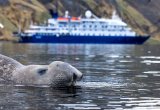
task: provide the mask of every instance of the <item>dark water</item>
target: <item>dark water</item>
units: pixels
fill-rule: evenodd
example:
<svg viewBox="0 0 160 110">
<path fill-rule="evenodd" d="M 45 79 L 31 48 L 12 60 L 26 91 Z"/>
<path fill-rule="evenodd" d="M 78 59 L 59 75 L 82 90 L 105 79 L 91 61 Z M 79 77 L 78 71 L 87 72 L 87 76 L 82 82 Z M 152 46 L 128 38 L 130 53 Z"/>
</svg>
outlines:
<svg viewBox="0 0 160 110">
<path fill-rule="evenodd" d="M 80 110 L 98 110 L 102 109 L 109 110 L 160 110 L 160 51 L 159 49 L 160 45 L 143 45 L 139 46 L 129 45 L 76 45 L 46 44 L 22 44 L 4 43 L 0 43 L 0 53 L 10 56 L 24 64 L 48 64 L 56 60 L 61 60 L 70 63 L 84 73 L 83 80 L 76 85 L 78 87 L 59 90 L 53 88 L 45 87 L 32 87 L 3 85 L 2 83 L 0 86 L 0 109 L 17 110 L 71 110 L 77 109 Z"/>
</svg>

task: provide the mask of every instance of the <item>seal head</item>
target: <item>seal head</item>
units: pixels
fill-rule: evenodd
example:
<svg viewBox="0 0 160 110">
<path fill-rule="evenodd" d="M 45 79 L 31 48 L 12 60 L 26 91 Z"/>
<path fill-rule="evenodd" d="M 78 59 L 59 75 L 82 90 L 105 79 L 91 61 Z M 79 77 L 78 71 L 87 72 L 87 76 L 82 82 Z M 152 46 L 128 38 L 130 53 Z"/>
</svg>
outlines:
<svg viewBox="0 0 160 110">
<path fill-rule="evenodd" d="M 13 79 L 16 83 L 30 85 L 50 85 L 54 87 L 56 87 L 71 86 L 75 84 L 75 82 L 81 80 L 82 76 L 83 76 L 81 72 L 71 65 L 67 63 L 59 61 L 55 61 L 48 65 L 33 65 L 25 66 L 21 68 L 14 71 L 13 75 Z"/>
</svg>

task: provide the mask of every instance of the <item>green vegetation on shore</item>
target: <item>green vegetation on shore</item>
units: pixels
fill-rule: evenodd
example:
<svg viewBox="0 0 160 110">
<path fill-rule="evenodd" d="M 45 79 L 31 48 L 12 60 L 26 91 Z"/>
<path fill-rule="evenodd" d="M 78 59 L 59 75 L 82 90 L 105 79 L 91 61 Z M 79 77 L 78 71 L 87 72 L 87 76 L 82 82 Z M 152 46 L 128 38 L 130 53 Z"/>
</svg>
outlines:
<svg viewBox="0 0 160 110">
<path fill-rule="evenodd" d="M 143 16 L 144 15 L 139 12 L 125 1 L 126 0 L 117 0 L 118 10 L 119 8 L 118 12 L 119 11 L 121 16 L 122 16 L 124 20 L 128 22 L 133 28 L 134 30 L 140 34 L 143 34 L 153 29 L 149 29 L 151 28 L 155 28 L 157 27 L 152 27 L 153 25 L 150 21 Z"/>
<path fill-rule="evenodd" d="M 130 25 L 137 33 L 142 34 L 149 34 L 154 38 L 152 39 L 160 40 L 160 35 L 159 28 L 158 24 L 153 23 L 154 20 L 150 20 L 147 16 L 142 13 L 144 8 L 146 8 L 150 6 L 150 5 L 143 6 L 142 10 L 141 8 L 135 8 L 137 7 L 135 6 L 140 7 L 142 6 L 138 6 L 144 4 L 143 2 L 149 3 L 146 1 L 148 0 L 138 1 L 140 0 L 135 0 L 135 2 L 132 2 L 132 0 L 117 0 L 113 1 L 109 0 L 99 0 L 101 1 L 93 0 L 76 0 L 78 1 L 72 0 L 68 0 L 70 1 L 64 0 L 58 0 L 59 8 L 58 10 L 60 15 L 64 15 L 64 10 L 69 10 L 70 14 L 78 16 L 84 14 L 85 11 L 89 9 L 89 10 L 93 11 L 94 14 L 101 17 L 108 17 L 110 18 L 114 9 L 117 9 L 118 14 L 120 15 L 122 19 Z M 49 13 L 48 9 L 51 8 L 55 9 L 55 0 L 1 0 L 1 2 L 3 1 L 7 1 L 2 7 L 0 3 L 0 23 L 2 23 L 5 27 L 6 28 L 0 30 L 0 39 L 8 39 L 7 36 L 12 36 L 12 31 L 17 31 L 20 26 L 22 31 L 28 28 L 29 24 L 32 22 L 36 24 L 42 24 L 46 23 L 47 19 L 51 17 Z M 155 1 L 151 1 L 152 5 L 154 6 Z M 141 2 L 141 4 L 138 4 L 138 2 Z M 157 8 L 159 7 L 155 7 L 155 11 Z M 148 8 L 148 10 L 152 9 Z"/>
</svg>

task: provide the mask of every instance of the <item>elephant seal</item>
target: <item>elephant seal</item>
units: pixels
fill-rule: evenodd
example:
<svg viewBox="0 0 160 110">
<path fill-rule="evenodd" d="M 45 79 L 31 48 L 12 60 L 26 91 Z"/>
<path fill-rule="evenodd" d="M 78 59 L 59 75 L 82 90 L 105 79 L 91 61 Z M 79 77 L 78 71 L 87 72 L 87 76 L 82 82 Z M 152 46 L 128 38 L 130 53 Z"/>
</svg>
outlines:
<svg viewBox="0 0 160 110">
<path fill-rule="evenodd" d="M 11 58 L 0 54 L 0 78 L 8 82 L 11 82 L 15 84 L 20 84 L 29 86 L 32 85 L 49 85 L 55 87 L 67 86 L 71 86 L 75 84 L 75 82 L 81 80 L 82 76 L 83 76 L 81 72 L 74 67 L 67 63 L 60 61 L 55 61 L 48 65 L 24 65 L 15 60 Z"/>
</svg>

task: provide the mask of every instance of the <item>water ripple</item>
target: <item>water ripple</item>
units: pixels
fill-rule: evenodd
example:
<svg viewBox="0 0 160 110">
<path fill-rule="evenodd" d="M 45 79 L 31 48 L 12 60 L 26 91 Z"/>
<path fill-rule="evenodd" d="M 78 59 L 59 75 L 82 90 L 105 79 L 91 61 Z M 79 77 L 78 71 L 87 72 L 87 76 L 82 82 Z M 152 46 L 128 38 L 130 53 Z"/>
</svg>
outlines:
<svg viewBox="0 0 160 110">
<path fill-rule="evenodd" d="M 85 110 L 100 110 L 101 108 L 97 106 L 99 105 L 93 104 L 59 104 L 60 106 L 64 106 L 70 109 L 72 108 L 72 109 Z"/>
<path fill-rule="evenodd" d="M 153 64 L 151 63 L 155 64 L 159 64 L 160 62 L 159 60 L 143 60 L 145 61 L 141 61 L 141 63 L 149 64 Z"/>
</svg>

